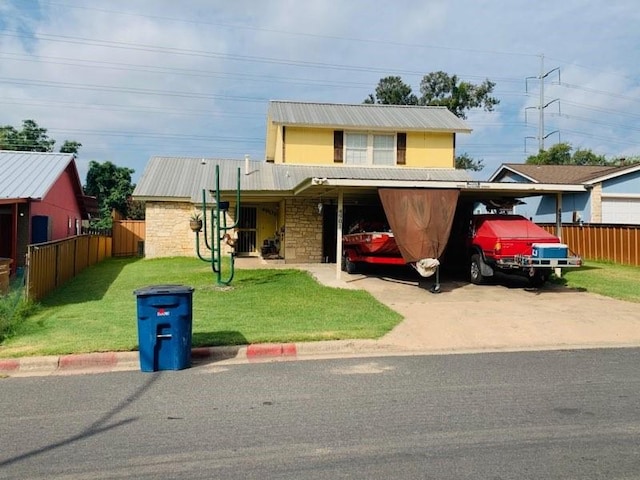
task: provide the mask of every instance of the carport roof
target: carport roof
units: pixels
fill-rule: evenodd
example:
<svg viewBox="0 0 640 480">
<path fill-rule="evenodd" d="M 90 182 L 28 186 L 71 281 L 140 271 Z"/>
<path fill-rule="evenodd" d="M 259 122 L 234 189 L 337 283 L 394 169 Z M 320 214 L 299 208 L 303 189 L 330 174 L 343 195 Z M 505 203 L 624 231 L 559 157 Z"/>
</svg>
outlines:
<svg viewBox="0 0 640 480">
<path fill-rule="evenodd" d="M 360 195 L 376 195 L 378 187 L 407 188 L 459 188 L 463 195 L 472 195 L 479 198 L 514 197 L 552 193 L 584 191 L 584 185 L 573 185 L 514 183 L 495 183 L 474 181 L 466 170 L 390 167 L 363 167 L 296 165 L 228 159 L 180 157 L 163 157 L 157 156 L 150 159 L 133 194 L 136 200 L 201 202 L 203 190 L 215 190 L 215 173 L 217 165 L 219 172 L 219 190 L 227 195 L 233 194 L 237 187 L 239 171 L 241 192 L 244 198 L 281 198 L 287 196 L 321 196 L 325 198 L 336 198 L 340 189 L 343 193 L 356 197 Z"/>
</svg>

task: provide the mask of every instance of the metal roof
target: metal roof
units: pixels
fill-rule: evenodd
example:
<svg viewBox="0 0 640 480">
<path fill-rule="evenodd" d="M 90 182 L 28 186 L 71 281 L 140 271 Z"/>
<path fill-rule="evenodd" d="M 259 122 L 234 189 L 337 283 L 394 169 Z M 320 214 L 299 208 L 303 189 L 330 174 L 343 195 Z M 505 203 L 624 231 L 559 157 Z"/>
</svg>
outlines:
<svg viewBox="0 0 640 480">
<path fill-rule="evenodd" d="M 8 151 L 1 150 L 0 155 L 0 199 L 42 199 L 64 171 L 74 159 L 74 154 L 63 153 Z"/>
<path fill-rule="evenodd" d="M 199 202 L 202 198 L 202 190 L 215 190 L 215 167 L 219 165 L 219 188 L 221 192 L 232 192 L 236 190 L 239 169 L 241 191 L 259 194 L 283 194 L 290 195 L 315 179 L 319 181 L 328 179 L 340 180 L 347 185 L 352 182 L 356 186 L 360 181 L 379 182 L 381 187 L 386 182 L 400 181 L 437 182 L 467 181 L 471 180 L 470 174 L 464 170 L 427 168 L 330 166 L 298 165 L 227 159 L 176 157 L 161 157 L 157 156 L 150 159 L 133 193 L 135 199 L 148 200 L 177 200 Z"/>
<path fill-rule="evenodd" d="M 327 127 L 379 129 L 460 132 L 470 133 L 471 129 L 465 122 L 456 116 L 445 107 L 368 104 L 338 104 L 283 101 L 270 101 L 268 112 L 268 119 L 275 124 Z"/>
</svg>

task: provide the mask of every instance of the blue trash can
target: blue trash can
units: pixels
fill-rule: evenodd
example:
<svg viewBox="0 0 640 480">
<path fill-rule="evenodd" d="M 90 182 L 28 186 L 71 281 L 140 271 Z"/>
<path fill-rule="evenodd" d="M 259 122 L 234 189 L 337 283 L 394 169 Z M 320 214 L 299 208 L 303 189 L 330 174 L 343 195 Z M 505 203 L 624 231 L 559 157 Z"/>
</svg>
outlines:
<svg viewBox="0 0 640 480">
<path fill-rule="evenodd" d="M 140 367 L 142 371 L 147 372 L 162 370 L 177 370 L 188 368 L 191 364 L 192 326 L 192 298 L 193 288 L 181 285 L 153 285 L 134 290 L 137 300 L 137 311 Z"/>
</svg>

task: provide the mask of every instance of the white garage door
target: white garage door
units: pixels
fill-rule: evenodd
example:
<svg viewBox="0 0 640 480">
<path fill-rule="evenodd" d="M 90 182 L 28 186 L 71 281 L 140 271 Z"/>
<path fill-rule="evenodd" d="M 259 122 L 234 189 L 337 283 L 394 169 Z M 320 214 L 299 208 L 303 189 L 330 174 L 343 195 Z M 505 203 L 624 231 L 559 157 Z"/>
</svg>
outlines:
<svg viewBox="0 0 640 480">
<path fill-rule="evenodd" d="M 633 224 L 640 224 L 640 198 L 602 198 L 602 223 Z"/>
</svg>

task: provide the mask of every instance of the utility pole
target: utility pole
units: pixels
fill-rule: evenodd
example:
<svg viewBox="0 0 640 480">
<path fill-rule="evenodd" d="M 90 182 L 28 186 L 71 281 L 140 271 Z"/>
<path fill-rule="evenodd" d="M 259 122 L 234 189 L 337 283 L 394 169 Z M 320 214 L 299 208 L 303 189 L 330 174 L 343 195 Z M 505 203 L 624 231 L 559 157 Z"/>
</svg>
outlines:
<svg viewBox="0 0 640 480">
<path fill-rule="evenodd" d="M 544 115 L 544 109 L 552 103 L 560 100 L 557 98 L 545 104 L 544 90 L 545 80 L 550 74 L 556 71 L 558 72 L 558 80 L 560 83 L 560 71 L 559 66 L 545 73 L 544 66 L 544 54 L 540 54 L 540 75 L 536 77 L 526 77 L 526 93 L 528 93 L 528 84 L 527 80 L 532 79 L 539 79 L 539 103 L 538 107 L 529 107 L 538 109 L 538 133 L 537 137 L 538 141 L 539 151 L 544 151 L 544 141 L 552 132 L 546 135 L 545 136 Z"/>
</svg>

